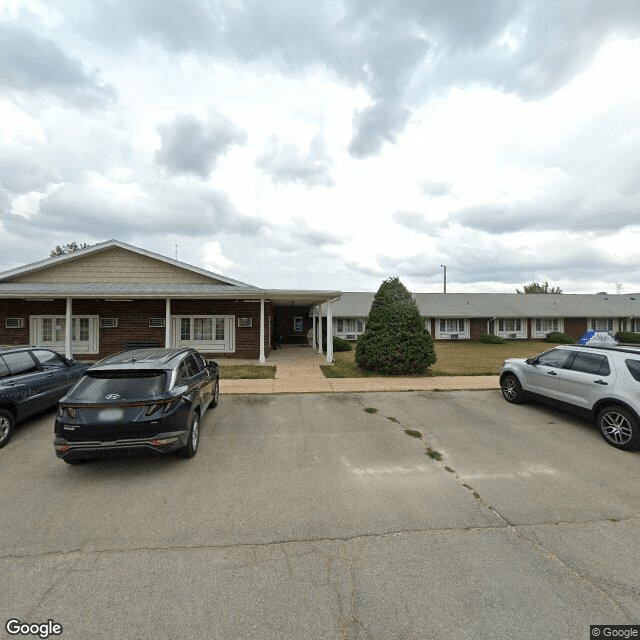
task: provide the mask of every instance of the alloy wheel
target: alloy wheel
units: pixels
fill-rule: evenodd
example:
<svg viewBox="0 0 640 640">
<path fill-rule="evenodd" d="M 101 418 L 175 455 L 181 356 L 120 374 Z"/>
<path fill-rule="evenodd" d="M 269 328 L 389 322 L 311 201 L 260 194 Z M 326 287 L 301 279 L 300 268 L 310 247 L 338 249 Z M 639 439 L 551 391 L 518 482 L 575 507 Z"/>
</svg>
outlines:
<svg viewBox="0 0 640 640">
<path fill-rule="evenodd" d="M 601 417 L 601 430 L 604 436 L 613 443 L 620 445 L 625 445 L 631 440 L 633 430 L 632 426 L 626 416 L 612 410 Z"/>
</svg>

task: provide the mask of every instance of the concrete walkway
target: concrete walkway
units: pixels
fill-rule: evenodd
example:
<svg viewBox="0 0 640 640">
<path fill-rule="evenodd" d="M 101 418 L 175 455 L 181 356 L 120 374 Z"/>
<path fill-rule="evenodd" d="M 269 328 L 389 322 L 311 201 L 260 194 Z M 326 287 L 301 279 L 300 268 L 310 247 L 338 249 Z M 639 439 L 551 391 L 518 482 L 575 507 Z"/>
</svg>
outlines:
<svg viewBox="0 0 640 640">
<path fill-rule="evenodd" d="M 274 379 L 243 380 L 220 380 L 220 390 L 222 394 L 265 394 L 288 393 L 319 393 L 342 392 L 444 390 L 489 389 L 499 389 L 498 376 L 449 376 L 427 377 L 374 377 L 352 378 L 326 378 L 319 367 L 326 364 L 325 356 L 306 346 L 286 346 L 270 353 L 265 364 L 269 366 L 276 365 L 276 375 Z M 257 360 L 236 360 L 230 361 L 220 360 L 220 364 L 258 364 Z"/>
</svg>

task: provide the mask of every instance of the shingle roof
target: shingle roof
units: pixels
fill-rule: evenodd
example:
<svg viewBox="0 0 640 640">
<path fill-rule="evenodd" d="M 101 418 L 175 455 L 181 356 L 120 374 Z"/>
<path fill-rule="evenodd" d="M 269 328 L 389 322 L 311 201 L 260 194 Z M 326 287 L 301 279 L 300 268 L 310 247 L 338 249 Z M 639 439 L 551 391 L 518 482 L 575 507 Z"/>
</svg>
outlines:
<svg viewBox="0 0 640 640">
<path fill-rule="evenodd" d="M 455 293 L 416 293 L 414 296 L 421 314 L 426 317 L 457 317 L 480 318 L 505 317 L 634 317 L 640 316 L 640 294 L 611 295 L 593 294 L 533 294 Z M 333 306 L 333 317 L 367 317 L 375 294 L 371 292 L 343 292 L 341 297 Z M 321 311 L 326 315 L 326 305 Z"/>
</svg>

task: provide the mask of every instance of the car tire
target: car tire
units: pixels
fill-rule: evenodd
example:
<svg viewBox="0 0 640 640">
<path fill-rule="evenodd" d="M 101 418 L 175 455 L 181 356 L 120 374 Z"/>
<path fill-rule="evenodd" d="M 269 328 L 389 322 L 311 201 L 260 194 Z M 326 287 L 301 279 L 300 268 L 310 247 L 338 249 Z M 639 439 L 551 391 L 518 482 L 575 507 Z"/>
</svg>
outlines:
<svg viewBox="0 0 640 640">
<path fill-rule="evenodd" d="M 15 427 L 15 419 L 13 414 L 9 411 L 5 409 L 0 409 L 0 449 L 9 441 L 13 434 Z"/>
<path fill-rule="evenodd" d="M 184 458 L 192 458 L 197 452 L 199 444 L 200 430 L 200 424 L 199 415 L 196 411 L 193 416 L 191 422 L 188 433 L 187 445 L 177 451 L 178 456 Z"/>
<path fill-rule="evenodd" d="M 220 381 L 216 380 L 213 391 L 212 398 L 210 405 L 212 407 L 217 407 L 219 403 L 219 382 Z"/>
<path fill-rule="evenodd" d="M 504 375 L 500 382 L 502 393 L 506 401 L 515 404 L 519 404 L 524 402 L 524 392 L 518 378 L 513 374 L 508 374 Z"/>
<path fill-rule="evenodd" d="M 597 418 L 597 425 L 601 435 L 605 440 L 610 445 L 623 450 L 636 450 L 640 448 L 640 426 L 636 417 L 631 411 L 620 405 L 610 405 L 601 410 Z"/>
</svg>

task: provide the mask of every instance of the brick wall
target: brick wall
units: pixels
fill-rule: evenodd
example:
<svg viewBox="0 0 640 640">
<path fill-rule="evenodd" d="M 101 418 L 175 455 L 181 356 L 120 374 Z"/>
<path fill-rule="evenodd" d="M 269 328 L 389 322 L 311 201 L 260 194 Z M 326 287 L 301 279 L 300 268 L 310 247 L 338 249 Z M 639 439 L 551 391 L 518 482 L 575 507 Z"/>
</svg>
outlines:
<svg viewBox="0 0 640 640">
<path fill-rule="evenodd" d="M 119 326 L 112 328 L 100 328 L 99 343 L 100 352 L 89 356 L 93 360 L 125 349 L 125 343 L 138 340 L 155 340 L 162 346 L 165 342 L 165 327 L 149 328 L 149 317 L 165 318 L 165 299 L 108 302 L 103 300 L 89 300 L 75 299 L 73 303 L 73 315 L 94 315 L 117 318 Z M 173 300 L 171 304 L 171 315 L 235 315 L 235 353 L 210 354 L 216 358 L 240 358 L 257 359 L 259 355 L 260 303 L 207 300 Z M 0 300 L 0 344 L 29 344 L 29 315 L 66 315 L 66 300 L 48 301 Z M 270 327 L 272 323 L 272 305 L 265 302 L 265 357 L 270 351 Z M 6 329 L 5 317 L 20 317 L 24 319 L 24 327 L 19 329 Z M 252 328 L 242 328 L 237 326 L 237 317 L 252 317 Z"/>
</svg>

